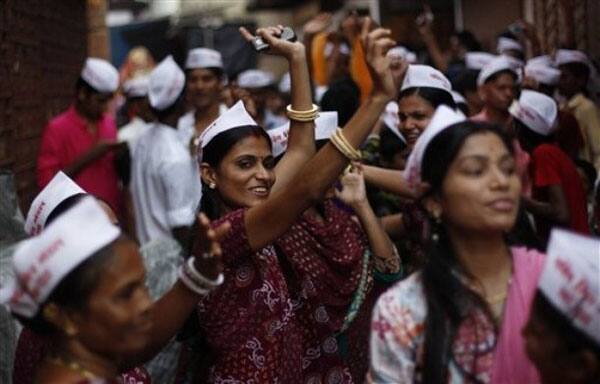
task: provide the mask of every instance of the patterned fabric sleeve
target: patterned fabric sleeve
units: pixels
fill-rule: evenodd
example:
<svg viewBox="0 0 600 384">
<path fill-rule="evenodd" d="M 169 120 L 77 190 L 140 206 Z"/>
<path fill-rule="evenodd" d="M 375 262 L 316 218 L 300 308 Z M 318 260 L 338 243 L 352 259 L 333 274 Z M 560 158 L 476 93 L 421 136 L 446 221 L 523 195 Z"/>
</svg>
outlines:
<svg viewBox="0 0 600 384">
<path fill-rule="evenodd" d="M 420 285 L 420 281 L 413 276 L 393 287 L 380 297 L 374 309 L 371 331 L 370 351 L 371 359 L 370 364 L 369 381 L 377 384 L 408 383 L 415 382 L 415 374 L 419 347 L 422 343 L 423 333 L 423 322 L 420 315 L 424 315 L 423 297 L 419 295 L 420 290 L 414 290 L 415 286 Z"/>
</svg>

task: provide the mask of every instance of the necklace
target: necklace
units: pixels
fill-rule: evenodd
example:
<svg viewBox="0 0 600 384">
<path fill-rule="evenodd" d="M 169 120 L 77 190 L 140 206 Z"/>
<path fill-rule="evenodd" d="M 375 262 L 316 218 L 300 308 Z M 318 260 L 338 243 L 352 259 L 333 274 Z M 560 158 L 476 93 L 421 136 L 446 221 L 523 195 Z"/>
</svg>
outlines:
<svg viewBox="0 0 600 384">
<path fill-rule="evenodd" d="M 87 379 L 94 379 L 99 377 L 90 371 L 84 368 L 79 364 L 74 361 L 65 361 L 64 359 L 57 357 L 49 357 L 48 359 L 51 363 L 65 367 L 79 374 L 83 377 Z"/>
</svg>

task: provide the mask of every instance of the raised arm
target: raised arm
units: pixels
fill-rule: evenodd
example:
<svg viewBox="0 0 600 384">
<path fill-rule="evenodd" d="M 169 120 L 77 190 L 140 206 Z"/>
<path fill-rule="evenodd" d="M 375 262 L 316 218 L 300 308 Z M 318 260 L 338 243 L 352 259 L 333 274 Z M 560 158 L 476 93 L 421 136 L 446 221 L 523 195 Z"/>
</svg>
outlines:
<svg viewBox="0 0 600 384">
<path fill-rule="evenodd" d="M 144 347 L 127 357 L 122 366 L 123 369 L 141 364 L 149 360 L 160 351 L 179 330 L 183 325 L 197 305 L 201 296 L 189 289 L 178 279 L 172 288 L 153 304 L 151 311 L 152 324 L 151 339 Z M 194 245 L 195 265 L 197 270 L 207 278 L 214 281 L 222 271 L 220 240 L 224 237 L 229 230 L 229 224 L 225 223 L 216 229 L 211 229 L 209 221 L 203 213 L 199 218 L 199 225 L 198 240 Z M 207 254 L 211 257 L 203 257 Z"/>
<path fill-rule="evenodd" d="M 289 184 L 274 193 L 263 203 L 250 208 L 245 214 L 245 224 L 250 246 L 254 249 L 259 249 L 267 245 L 287 230 L 303 211 L 320 200 L 330 186 L 348 163 L 348 159 L 329 142 L 305 165 Z M 363 27 L 361 37 L 367 56 L 370 74 L 374 81 L 373 91 L 344 128 L 343 132 L 347 140 L 354 148 L 358 148 L 370 132 L 386 105 L 397 93 L 389 68 L 389 60 L 386 56 L 387 51 L 396 43 L 390 38 L 391 30 L 379 28 L 369 33 L 371 22 L 368 18 Z"/>
<path fill-rule="evenodd" d="M 393 244 L 373 210 L 367 198 L 366 190 L 362 170 L 361 164 L 353 164 L 352 170 L 341 178 L 342 190 L 336 190 L 336 196 L 342 201 L 353 209 L 361 224 L 363 229 L 367 236 L 374 260 L 376 269 L 383 273 L 398 273 L 400 270 L 400 257 Z"/>
<path fill-rule="evenodd" d="M 429 53 L 435 67 L 445 73 L 448 68 L 448 59 L 441 49 L 433 32 L 432 27 L 431 9 L 430 9 L 429 5 L 424 5 L 425 12 L 417 18 L 417 28 Z"/>
<path fill-rule="evenodd" d="M 415 199 L 421 196 L 426 191 L 428 187 L 426 184 L 422 184 L 418 189 L 412 189 L 406 182 L 403 176 L 403 171 L 388 169 L 377 167 L 364 165 L 363 169 L 365 181 L 369 184 L 374 186 L 382 190 L 400 195 L 406 198 Z"/>
<path fill-rule="evenodd" d="M 301 42 L 287 42 L 276 37 L 281 33 L 282 26 L 263 28 L 257 29 L 257 35 L 261 36 L 271 47 L 267 52 L 271 54 L 285 57 L 289 64 L 291 83 L 291 108 L 300 111 L 310 110 L 312 106 L 312 100 L 310 80 L 305 47 Z M 290 123 L 290 129 L 288 139 L 288 146 L 286 152 L 275 168 L 276 181 L 272 188 L 272 193 L 280 189 L 288 183 L 300 169 L 315 153 L 314 132 L 314 122 L 301 122 L 293 120 Z M 242 35 L 250 42 L 254 37 L 244 28 L 239 28 Z"/>
</svg>

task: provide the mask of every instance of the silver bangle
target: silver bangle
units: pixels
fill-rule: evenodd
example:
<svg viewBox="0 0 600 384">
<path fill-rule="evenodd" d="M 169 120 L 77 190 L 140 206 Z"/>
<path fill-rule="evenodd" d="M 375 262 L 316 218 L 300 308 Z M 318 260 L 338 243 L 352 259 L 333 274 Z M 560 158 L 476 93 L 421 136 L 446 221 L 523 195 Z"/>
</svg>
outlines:
<svg viewBox="0 0 600 384">
<path fill-rule="evenodd" d="M 215 280 L 211 280 L 202 275 L 200 272 L 198 272 L 194 265 L 195 256 L 188 258 L 186 265 L 186 270 L 195 281 L 200 284 L 206 286 L 210 288 L 214 288 L 220 285 L 224 282 L 224 277 L 223 273 L 220 273 Z"/>
<path fill-rule="evenodd" d="M 206 296 L 210 291 L 209 289 L 202 287 L 195 282 L 188 276 L 184 270 L 182 265 L 178 270 L 178 277 L 181 282 L 189 289 L 195 293 L 201 296 Z"/>
</svg>

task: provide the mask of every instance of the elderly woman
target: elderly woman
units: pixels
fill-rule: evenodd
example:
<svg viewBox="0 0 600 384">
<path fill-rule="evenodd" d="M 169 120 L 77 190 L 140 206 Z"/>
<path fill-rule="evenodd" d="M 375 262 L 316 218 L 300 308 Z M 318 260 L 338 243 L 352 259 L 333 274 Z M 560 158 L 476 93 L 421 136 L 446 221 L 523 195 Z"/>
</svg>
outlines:
<svg viewBox="0 0 600 384">
<path fill-rule="evenodd" d="M 369 379 L 375 383 L 421 382 L 425 383 L 462 382 L 493 383 L 534 383 L 539 381 L 535 369 L 526 359 L 520 330 L 525 325 L 543 258 L 539 253 L 522 248 L 509 248 L 504 235 L 513 227 L 518 212 L 521 184 L 516 169 L 511 143 L 499 129 L 482 123 L 464 121 L 464 116 L 440 106 L 426 131 L 417 142 L 407 165 L 407 177 L 410 184 L 426 181 L 432 187 L 422 201 L 431 219 L 432 228 L 425 266 L 380 296 L 373 316 L 371 342 L 371 367 Z"/>
<path fill-rule="evenodd" d="M 62 383 L 115 382 L 119 373 L 148 359 L 160 350 L 179 329 L 202 295 L 222 282 L 220 271 L 220 248 L 216 240 L 227 230 L 227 226 L 214 230 L 209 229 L 209 223 L 205 216 L 201 218 L 202 233 L 196 251 L 203 256 L 191 259 L 180 271 L 180 280 L 163 297 L 153 304 L 150 299 L 144 283 L 145 273 L 137 245 L 112 224 L 103 210 L 92 198 L 85 198 L 58 218 L 37 236 L 19 243 L 15 251 L 13 262 L 16 279 L 0 290 L 0 301 L 7 304 L 14 316 L 26 326 L 51 340 L 51 351 L 34 373 L 36 383 Z"/>
</svg>

